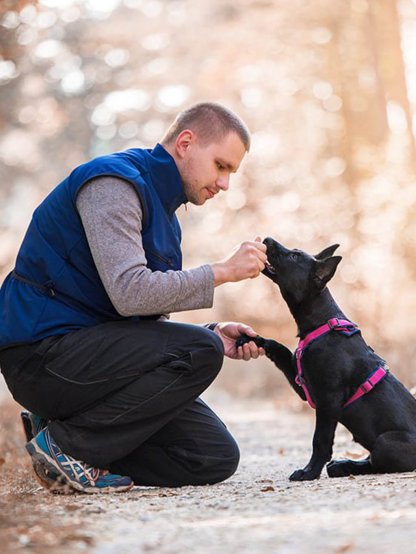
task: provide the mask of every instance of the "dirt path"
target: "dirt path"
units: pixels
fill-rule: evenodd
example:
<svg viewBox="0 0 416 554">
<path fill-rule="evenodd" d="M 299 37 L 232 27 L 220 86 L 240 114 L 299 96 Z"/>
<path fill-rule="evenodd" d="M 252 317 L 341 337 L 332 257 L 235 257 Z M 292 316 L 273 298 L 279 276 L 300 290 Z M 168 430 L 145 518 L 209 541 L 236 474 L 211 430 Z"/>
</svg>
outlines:
<svg viewBox="0 0 416 554">
<path fill-rule="evenodd" d="M 331 480 L 324 474 L 319 481 L 307 483 L 289 483 L 288 474 L 308 461 L 314 418 L 309 410 L 298 411 L 298 402 L 285 406 L 269 402 L 235 400 L 218 393 L 211 393 L 207 399 L 223 418 L 239 442 L 241 449 L 241 465 L 235 476 L 226 482 L 215 486 L 168 489 L 137 488 L 125 495 L 94 498 L 81 495 L 66 497 L 54 496 L 38 488 L 28 471 L 28 461 L 25 455 L 16 457 L 23 444 L 23 436 L 16 427 L 16 406 L 3 405 L 0 415 L 1 436 L 0 441 L 0 548 L 2 552 L 60 553 L 117 554 L 129 553 L 181 554 L 186 552 L 225 554 L 279 553 L 313 554 L 324 553 L 414 553 L 416 549 L 416 482 L 414 474 L 371 476 Z M 364 452 L 358 446 L 351 443 L 349 433 L 340 429 L 337 435 L 335 452 L 337 456 L 358 455 Z"/>
</svg>

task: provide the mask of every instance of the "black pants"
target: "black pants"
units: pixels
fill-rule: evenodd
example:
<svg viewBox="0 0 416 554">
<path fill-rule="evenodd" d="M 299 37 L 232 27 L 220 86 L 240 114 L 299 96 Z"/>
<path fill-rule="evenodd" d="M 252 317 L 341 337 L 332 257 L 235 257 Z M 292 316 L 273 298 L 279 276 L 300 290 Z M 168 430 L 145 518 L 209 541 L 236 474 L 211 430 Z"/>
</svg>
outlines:
<svg viewBox="0 0 416 554">
<path fill-rule="evenodd" d="M 0 352 L 0 365 L 7 384 L 16 401 L 29 410 L 52 421 L 48 426 L 52 436 L 63 452 L 92 465 L 130 476 L 139 485 L 174 486 L 216 483 L 234 474 L 239 460 L 238 447 L 222 422 L 199 397 L 215 378 L 223 363 L 223 347 L 219 338 L 211 331 L 200 326 L 158 321 L 126 322 L 108 323 L 45 339 L 35 344 L 12 347 Z"/>
</svg>

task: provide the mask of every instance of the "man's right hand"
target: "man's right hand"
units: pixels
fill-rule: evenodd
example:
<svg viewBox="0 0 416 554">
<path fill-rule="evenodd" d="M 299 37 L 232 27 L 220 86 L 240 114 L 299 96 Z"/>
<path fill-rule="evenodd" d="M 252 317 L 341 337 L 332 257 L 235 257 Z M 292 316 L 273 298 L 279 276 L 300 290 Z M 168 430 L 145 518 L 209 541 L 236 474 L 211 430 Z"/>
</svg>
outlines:
<svg viewBox="0 0 416 554">
<path fill-rule="evenodd" d="M 261 241 L 261 237 L 256 237 L 254 241 L 246 241 L 242 243 L 225 259 L 211 265 L 214 273 L 215 286 L 228 282 L 235 282 L 250 278 L 254 278 L 258 276 L 264 268 L 267 260 L 266 247 Z"/>
</svg>

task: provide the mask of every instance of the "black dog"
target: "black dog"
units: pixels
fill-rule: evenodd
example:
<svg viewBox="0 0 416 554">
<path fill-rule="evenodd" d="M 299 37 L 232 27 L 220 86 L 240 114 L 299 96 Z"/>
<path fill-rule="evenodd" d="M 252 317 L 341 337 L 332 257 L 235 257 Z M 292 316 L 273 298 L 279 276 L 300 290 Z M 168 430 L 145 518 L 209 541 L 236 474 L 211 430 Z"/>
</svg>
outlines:
<svg viewBox="0 0 416 554">
<path fill-rule="evenodd" d="M 353 434 L 353 438 L 370 452 L 369 457 L 361 461 L 343 460 L 330 462 L 326 468 L 330 477 L 375 473 L 384 473 L 412 471 L 416 469 L 416 400 L 406 388 L 389 372 L 384 361 L 365 343 L 356 325 L 348 321 L 332 297 L 326 285 L 334 274 L 341 257 L 332 255 L 339 245 L 333 245 L 314 257 L 299 250 L 289 250 L 268 237 L 264 242 L 267 247 L 268 264 L 263 273 L 277 284 L 298 326 L 300 345 L 295 353 L 276 341 L 259 337 L 255 339 L 256 344 L 265 348 L 266 354 L 285 375 L 299 396 L 316 408 L 316 422 L 312 456 L 305 468 L 295 471 L 289 478 L 294 481 L 318 479 L 324 465 L 331 460 L 333 443 L 336 426 L 340 422 Z M 254 339 L 247 337 L 241 337 L 238 341 L 239 345 Z"/>
</svg>

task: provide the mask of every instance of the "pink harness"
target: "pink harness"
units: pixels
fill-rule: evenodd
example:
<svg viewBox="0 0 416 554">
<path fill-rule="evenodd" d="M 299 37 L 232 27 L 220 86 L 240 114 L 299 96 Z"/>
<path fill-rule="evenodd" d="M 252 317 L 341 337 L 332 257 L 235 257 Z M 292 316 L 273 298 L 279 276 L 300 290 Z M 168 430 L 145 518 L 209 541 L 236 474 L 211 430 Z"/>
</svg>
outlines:
<svg viewBox="0 0 416 554">
<path fill-rule="evenodd" d="M 307 401 L 311 407 L 315 409 L 316 407 L 309 392 L 304 379 L 301 361 L 304 351 L 309 344 L 324 335 L 332 331 L 340 332 L 346 336 L 350 336 L 359 331 L 357 325 L 347 320 L 342 319 L 332 318 L 325 324 L 319 327 L 304 337 L 304 339 L 300 340 L 297 348 L 295 352 L 297 367 L 297 374 L 295 378 L 296 384 L 302 387 L 305 393 Z M 373 389 L 375 385 L 381 381 L 388 373 L 383 367 L 379 366 L 370 375 L 345 404 L 344 408 Z"/>
</svg>

